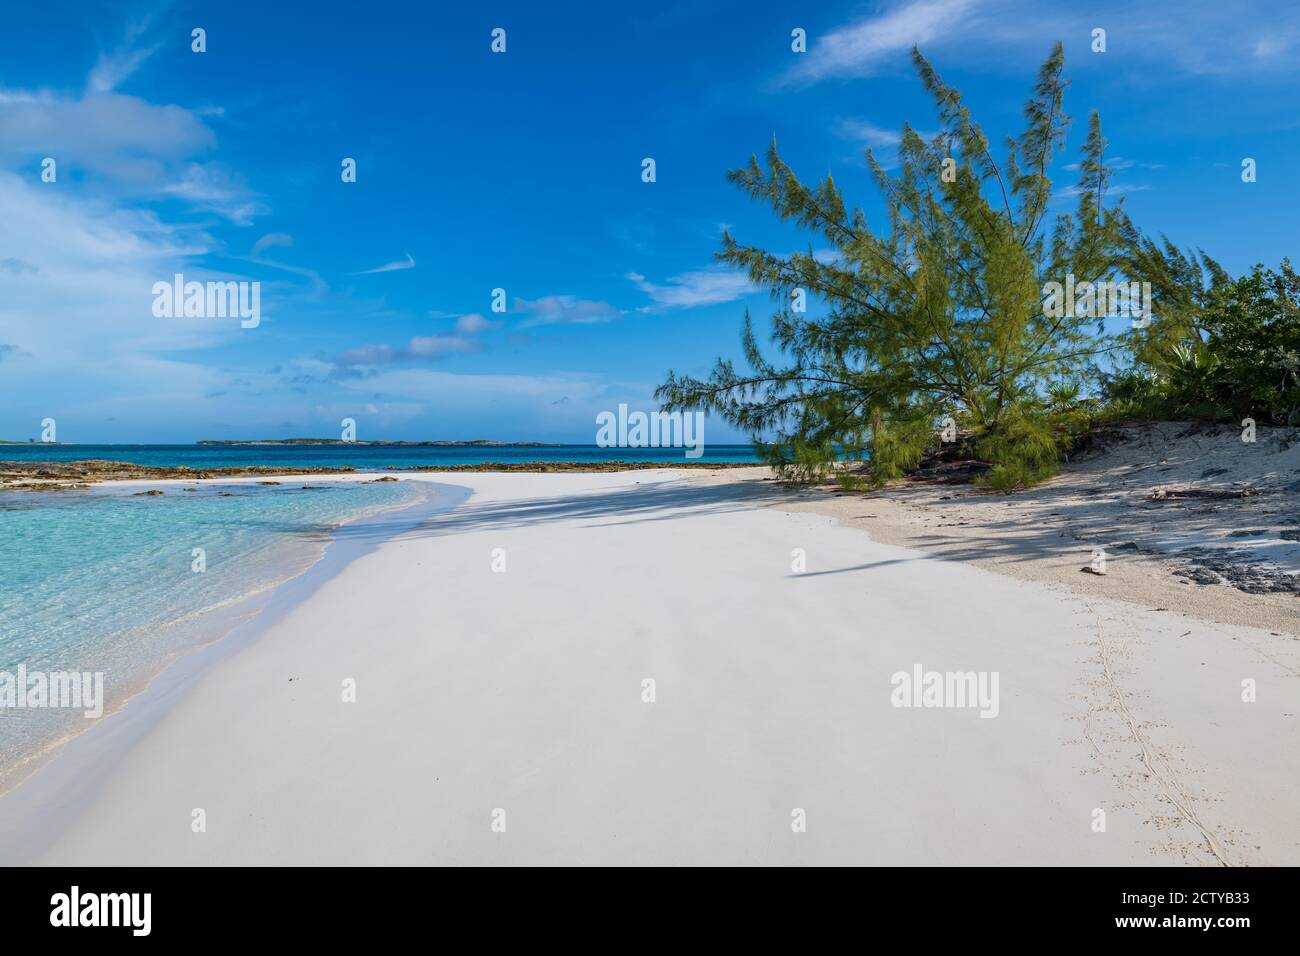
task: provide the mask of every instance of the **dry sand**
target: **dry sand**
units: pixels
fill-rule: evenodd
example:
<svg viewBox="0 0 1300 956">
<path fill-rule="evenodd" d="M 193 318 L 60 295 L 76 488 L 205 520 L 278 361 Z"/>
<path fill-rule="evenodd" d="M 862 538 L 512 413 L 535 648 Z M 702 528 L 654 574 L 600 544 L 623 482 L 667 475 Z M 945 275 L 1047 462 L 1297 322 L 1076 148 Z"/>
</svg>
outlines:
<svg viewBox="0 0 1300 956">
<path fill-rule="evenodd" d="M 784 509 L 822 514 L 869 533 L 874 541 L 910 548 L 1028 580 L 1064 586 L 1077 595 L 1110 597 L 1142 607 L 1214 622 L 1249 625 L 1300 636 L 1300 432 L 1261 427 L 1254 443 L 1242 443 L 1240 429 L 1165 424 L 1116 428 L 1106 448 L 1076 457 L 1060 476 L 1036 488 L 1012 495 L 992 494 L 971 485 L 899 482 L 874 493 L 844 492 L 834 488 L 794 491 L 777 486 L 766 467 L 696 477 L 707 484 L 764 485 L 763 496 Z M 1178 497 L 1177 492 L 1226 496 L 1252 487 L 1260 493 L 1243 497 Z M 1104 576 L 1092 574 L 1096 551 L 1104 552 Z"/>
<path fill-rule="evenodd" d="M 183 689 L 166 681 L 89 730 L 0 802 L 0 861 L 57 864 L 707 864 L 1300 864 L 1300 641 L 1259 629 L 1208 623 L 885 544 L 802 503 L 780 505 L 774 485 L 719 472 L 714 486 L 673 471 L 599 474 L 419 476 L 473 489 L 471 500 L 355 560 L 246 646 L 217 659 Z M 998 672 L 1000 697 L 996 719 L 967 708 L 892 707 L 891 675 L 919 664 L 928 670 Z M 1242 680 L 1256 681 L 1258 702 L 1242 702 Z M 343 680 L 356 680 L 356 703 L 341 701 Z M 495 548 L 505 549 L 506 572 L 492 571 Z M 192 832 L 193 812 L 206 812 L 206 832 Z M 643 701 L 645 679 L 655 680 L 655 702 Z M 792 570 L 797 548 L 807 570 Z M 807 832 L 791 827 L 802 810 Z"/>
</svg>

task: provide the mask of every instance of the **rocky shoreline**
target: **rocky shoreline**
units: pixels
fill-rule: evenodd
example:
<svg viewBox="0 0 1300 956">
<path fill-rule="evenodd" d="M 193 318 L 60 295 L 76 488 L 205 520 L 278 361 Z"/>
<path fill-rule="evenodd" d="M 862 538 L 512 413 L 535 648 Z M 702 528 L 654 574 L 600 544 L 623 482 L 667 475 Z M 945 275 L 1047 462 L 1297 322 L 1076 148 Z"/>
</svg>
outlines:
<svg viewBox="0 0 1300 956">
<path fill-rule="evenodd" d="M 394 471 L 425 472 L 513 472 L 535 473 L 568 472 L 597 473 L 642 470 L 683 469 L 720 469 L 753 468 L 757 466 L 757 462 L 711 462 L 691 460 L 671 460 L 656 462 L 629 462 L 625 461 L 587 462 L 542 461 L 509 463 L 489 463 L 429 466 L 410 466 L 388 469 Z"/>
<path fill-rule="evenodd" d="M 102 460 L 84 460 L 69 462 L 52 462 L 0 461 L 0 491 L 9 490 L 50 491 L 84 488 L 103 481 L 130 480 L 161 480 L 172 479 L 193 480 L 271 475 L 296 475 L 353 473 L 355 469 L 348 467 L 308 467 L 228 466 L 198 469 L 185 466 L 148 466 L 131 463 Z"/>
<path fill-rule="evenodd" d="M 522 447 L 563 447 L 553 443 L 526 441 L 503 441 L 480 439 L 475 440 L 389 441 L 352 440 L 317 438 L 298 438 L 294 439 L 225 440 L 203 439 L 195 444 L 202 446 L 239 446 L 302 447 L 325 446 L 400 447 L 456 447 L 479 448 L 484 447 L 499 448 Z"/>
</svg>

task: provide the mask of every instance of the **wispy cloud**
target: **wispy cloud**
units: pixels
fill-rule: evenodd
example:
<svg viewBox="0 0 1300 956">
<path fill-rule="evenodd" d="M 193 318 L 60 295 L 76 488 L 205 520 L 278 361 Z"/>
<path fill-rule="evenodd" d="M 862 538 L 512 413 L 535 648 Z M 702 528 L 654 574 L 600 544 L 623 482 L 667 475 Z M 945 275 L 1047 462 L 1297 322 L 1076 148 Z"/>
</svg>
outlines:
<svg viewBox="0 0 1300 956">
<path fill-rule="evenodd" d="M 754 291 L 754 287 L 745 274 L 728 269 L 710 269 L 686 272 L 672 277 L 664 284 L 651 283 L 642 274 L 631 272 L 625 276 L 641 291 L 650 297 L 655 306 L 665 308 L 686 308 L 730 302 Z"/>
<path fill-rule="evenodd" d="M 841 118 L 835 123 L 834 131 L 839 137 L 855 144 L 860 148 L 870 148 L 877 161 L 886 169 L 896 168 L 899 164 L 898 149 L 902 141 L 902 131 L 885 128 L 864 120 L 853 118 Z M 913 130 L 925 141 L 931 141 L 938 133 L 930 131 Z"/>
<path fill-rule="evenodd" d="M 87 79 L 87 92 L 100 93 L 113 91 L 139 69 L 141 65 L 155 53 L 158 47 L 125 50 L 109 54 L 102 53 Z"/>
<path fill-rule="evenodd" d="M 1017 69 L 1037 63 L 1053 42 L 1064 40 L 1068 53 L 1083 53 L 1072 62 L 1108 69 L 1130 67 L 1145 72 L 1158 63 L 1164 70 L 1203 75 L 1275 74 L 1300 72 L 1300 11 L 1291 0 L 1257 0 L 1248 17 L 1218 0 L 1183 0 L 1175 17 L 1160 17 L 1144 5 L 1107 0 L 1083 6 L 1049 5 L 1030 0 L 903 0 L 811 36 L 809 50 L 776 78 L 777 87 L 804 87 L 828 80 L 874 76 L 906 65 L 909 48 L 917 44 L 929 57 L 940 53 L 946 64 L 977 64 L 983 70 L 1009 65 Z M 1124 53 L 1091 54 L 1088 46 L 1093 27 L 1104 26 L 1112 42 L 1123 42 Z"/>
<path fill-rule="evenodd" d="M 86 88 L 89 93 L 111 92 L 128 79 L 160 48 L 161 44 L 142 46 L 139 41 L 148 33 L 156 14 L 165 7 L 128 22 L 121 45 L 112 52 L 101 52 L 87 79 Z"/>
<path fill-rule="evenodd" d="M 591 324 L 611 322 L 625 313 L 606 302 L 582 299 L 569 295 L 552 295 L 533 300 L 518 298 L 514 300 L 514 310 L 530 317 L 522 323 L 522 327 L 551 324 Z"/>
<path fill-rule="evenodd" d="M 405 261 L 397 261 L 388 263 L 375 268 L 360 271 L 352 274 L 354 275 L 364 275 L 382 273 L 411 269 L 415 267 L 416 263 L 413 257 L 407 252 Z"/>
<path fill-rule="evenodd" d="M 1116 156 L 1117 157 L 1106 157 L 1105 162 L 1106 166 L 1115 171 L 1121 171 L 1131 169 L 1158 170 L 1168 168 L 1162 163 L 1149 163 Z M 1063 168 L 1070 171 L 1077 171 L 1082 168 L 1080 163 L 1074 163 L 1066 164 Z"/>
<path fill-rule="evenodd" d="M 32 380 L 66 378 L 102 385 L 104 394 L 134 394 L 155 386 L 162 395 L 171 383 L 183 380 L 186 363 L 163 363 L 156 367 L 161 378 L 152 383 L 139 375 L 144 366 L 154 367 L 150 353 L 198 349 L 219 343 L 240 330 L 215 322 L 160 322 L 151 314 L 149 290 L 155 281 L 182 269 L 197 280 L 212 273 L 190 268 L 195 259 L 211 251 L 211 240 L 200 230 L 169 225 L 150 210 L 119 208 L 99 200 L 44 188 L 27 177 L 0 172 L 0 247 L 21 249 L 21 258 L 3 260 L 5 294 L 0 302 L 0 326 L 6 339 L 32 355 Z M 203 378 L 191 373 L 190 383 Z"/>
<path fill-rule="evenodd" d="M 815 39 L 807 53 L 798 56 L 796 64 L 781 77 L 784 83 L 797 86 L 809 85 L 832 77 L 859 77 L 873 75 L 914 45 L 922 45 L 961 30 L 967 17 L 976 7 L 974 0 L 914 0 L 883 13 L 855 20 L 838 27 Z"/>
<path fill-rule="evenodd" d="M 501 323 L 497 321 L 492 321 L 477 313 L 471 313 L 458 317 L 455 328 L 459 335 L 474 335 L 498 327 Z"/>
<path fill-rule="evenodd" d="M 455 323 L 453 335 L 414 336 L 403 346 L 394 347 L 384 344 L 368 344 L 342 352 L 332 360 L 335 372 L 351 375 L 359 368 L 371 368 L 399 363 L 439 360 L 458 354 L 479 352 L 484 346 L 476 336 L 497 327 L 502 323 L 489 320 L 480 314 L 471 313 L 460 316 Z"/>
<path fill-rule="evenodd" d="M 862 120 L 854 119 L 840 119 L 835 126 L 835 133 L 842 138 L 857 143 L 879 148 L 899 145 L 901 141 L 901 132 L 883 128 Z"/>
<path fill-rule="evenodd" d="M 458 354 L 476 351 L 481 348 L 480 343 L 461 336 L 418 336 L 410 339 L 406 346 L 394 347 L 382 344 L 371 344 L 344 351 L 333 359 L 337 366 L 348 368 L 381 366 L 406 361 L 435 360 Z"/>
<path fill-rule="evenodd" d="M 309 289 L 312 296 L 319 297 L 328 290 L 328 285 L 316 270 L 279 261 L 264 254 L 267 250 L 279 247 L 293 249 L 294 243 L 293 237 L 286 233 L 268 233 L 256 241 L 246 261 L 272 268 L 308 279 L 310 283 Z"/>
<path fill-rule="evenodd" d="M 1107 197 L 1152 190 L 1152 186 L 1148 184 L 1114 184 L 1107 187 L 1103 193 Z M 1081 187 L 1074 185 L 1057 190 L 1052 193 L 1053 198 L 1068 198 L 1080 196 L 1084 191 Z"/>
<path fill-rule="evenodd" d="M 291 248 L 293 245 L 293 239 L 291 235 L 284 233 L 268 233 L 260 238 L 254 245 L 251 252 L 252 256 L 257 256 L 267 249 L 274 247 L 286 247 Z"/>
<path fill-rule="evenodd" d="M 266 212 L 266 207 L 250 193 L 239 177 L 212 163 L 200 164 L 193 163 L 185 166 L 178 179 L 162 186 L 162 195 L 182 199 L 195 206 L 218 214 L 241 226 L 251 225 L 255 217 Z"/>
</svg>

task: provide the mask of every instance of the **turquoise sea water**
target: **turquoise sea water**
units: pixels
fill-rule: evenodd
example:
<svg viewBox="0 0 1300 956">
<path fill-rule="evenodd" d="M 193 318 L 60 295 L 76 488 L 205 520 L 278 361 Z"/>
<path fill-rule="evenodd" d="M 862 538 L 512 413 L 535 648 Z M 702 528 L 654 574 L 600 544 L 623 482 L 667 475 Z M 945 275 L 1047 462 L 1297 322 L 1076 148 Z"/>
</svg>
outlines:
<svg viewBox="0 0 1300 956">
<path fill-rule="evenodd" d="M 294 467 L 314 466 L 331 467 L 347 466 L 370 471 L 416 466 L 440 466 L 497 462 L 576 461 L 580 462 L 629 461 L 673 462 L 686 460 L 683 448 L 605 448 L 592 445 L 478 447 L 382 446 L 348 445 L 320 446 L 195 445 L 18 445 L 0 445 L 0 461 L 72 461 L 88 459 L 104 459 L 146 465 L 203 467 L 264 465 Z M 757 460 L 751 445 L 705 445 L 700 461 L 745 462 Z"/>
<path fill-rule="evenodd" d="M 22 665 L 29 672 L 102 672 L 106 711 L 116 708 L 178 654 L 219 637 L 257 610 L 257 599 L 319 558 L 335 526 L 367 515 L 416 503 L 432 493 L 426 482 L 337 482 L 300 475 L 274 487 L 242 482 L 157 485 L 163 496 L 139 496 L 148 485 L 98 486 L 85 491 L 0 493 L 0 681 Z M 161 466 L 351 467 L 361 472 L 418 466 L 535 461 L 682 461 L 682 448 L 529 447 L 90 445 L 0 445 L 0 461 L 68 461 L 102 459 Z M 4 707 L 0 685 L 0 791 L 23 765 L 89 724 L 78 710 Z M 751 445 L 707 446 L 704 461 L 754 461 Z M 195 549 L 204 550 L 205 571 L 194 571 Z"/>
<path fill-rule="evenodd" d="M 0 672 L 15 674 L 20 663 L 30 671 L 102 672 L 108 710 L 121 702 L 179 653 L 218 637 L 251 611 L 257 598 L 320 557 L 332 529 L 345 522 L 423 501 L 430 493 L 426 483 L 313 482 L 299 477 L 276 487 L 245 483 L 159 486 L 162 496 L 142 496 L 138 485 L 52 493 L 11 492 L 0 495 Z M 80 711 L 0 707 L 0 776 L 89 723 Z M 202 549 L 206 568 L 195 571 L 195 549 Z"/>
</svg>

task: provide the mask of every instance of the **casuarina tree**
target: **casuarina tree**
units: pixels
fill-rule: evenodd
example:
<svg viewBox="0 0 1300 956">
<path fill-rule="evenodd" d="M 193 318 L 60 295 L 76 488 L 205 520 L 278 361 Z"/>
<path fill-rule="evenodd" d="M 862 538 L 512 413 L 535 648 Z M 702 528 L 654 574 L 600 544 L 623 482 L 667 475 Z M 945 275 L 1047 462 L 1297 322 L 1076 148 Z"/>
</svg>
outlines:
<svg viewBox="0 0 1300 956">
<path fill-rule="evenodd" d="M 1119 247 L 1127 223 L 1118 203 L 1109 203 L 1105 144 L 1096 112 L 1090 118 L 1075 185 L 1056 193 L 1048 171 L 1063 149 L 1070 121 L 1064 111 L 1063 54 L 1059 43 L 1043 64 L 1025 111 L 1024 132 L 1007 140 L 998 163 L 987 137 L 954 90 L 914 48 L 914 66 L 937 108 L 941 130 L 928 140 L 904 125 L 896 171 L 887 171 L 869 148 L 865 159 L 886 207 L 879 224 L 848 204 L 830 175 L 809 186 L 782 160 L 774 140 L 766 155 L 728 173 L 730 181 L 779 215 L 821 237 L 804 251 L 782 256 L 725 235 L 717 258 L 742 270 L 774 299 L 770 350 L 765 351 L 746 312 L 742 340 L 747 369 L 721 358 L 705 380 L 670 373 L 655 395 L 668 410 L 709 410 L 755 438 L 768 461 L 791 479 L 822 478 L 844 458 L 869 458 L 874 481 L 898 476 L 916 465 L 928 450 L 954 434 L 993 466 L 987 480 L 997 488 L 1013 489 L 1054 473 L 1067 437 L 1050 395 L 1095 373 L 1099 356 L 1118 347 L 1097 309 L 1044 309 L 1045 285 L 1072 282 L 1075 288 L 1123 279 Z"/>
</svg>

